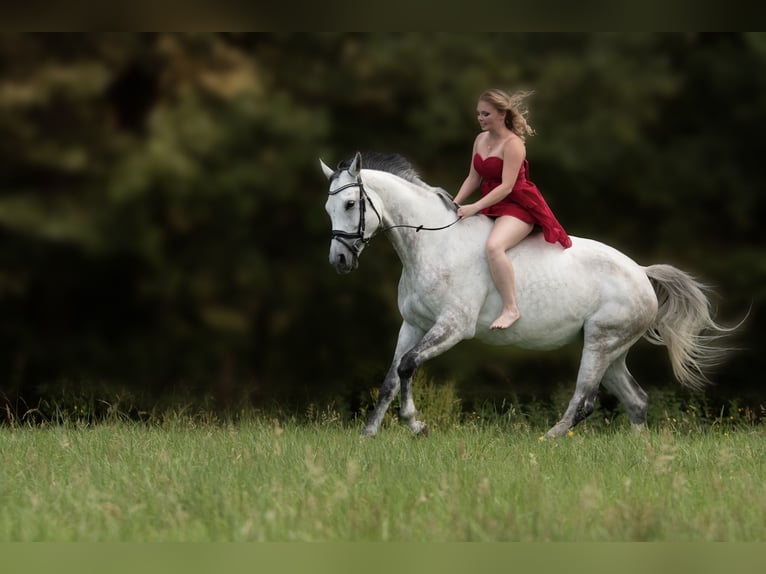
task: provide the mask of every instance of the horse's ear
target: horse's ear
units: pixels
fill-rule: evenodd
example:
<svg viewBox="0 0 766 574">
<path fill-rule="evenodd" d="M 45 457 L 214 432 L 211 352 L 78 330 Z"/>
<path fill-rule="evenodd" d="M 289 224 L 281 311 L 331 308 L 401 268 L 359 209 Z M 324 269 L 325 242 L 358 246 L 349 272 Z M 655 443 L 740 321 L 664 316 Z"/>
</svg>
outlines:
<svg viewBox="0 0 766 574">
<path fill-rule="evenodd" d="M 324 163 L 322 159 L 320 159 L 320 164 L 323 172 L 329 181 L 329 179 L 333 176 L 334 172 L 331 168 Z"/>
<path fill-rule="evenodd" d="M 358 177 L 362 166 L 362 157 L 360 152 L 357 152 L 348 170 L 350 175 L 353 177 Z"/>
</svg>

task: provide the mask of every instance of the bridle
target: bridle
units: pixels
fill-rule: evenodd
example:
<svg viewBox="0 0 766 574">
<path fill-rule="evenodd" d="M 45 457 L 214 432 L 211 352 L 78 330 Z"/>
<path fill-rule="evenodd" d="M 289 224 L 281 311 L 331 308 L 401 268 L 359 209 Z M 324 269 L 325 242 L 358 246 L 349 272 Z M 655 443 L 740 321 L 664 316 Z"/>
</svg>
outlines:
<svg viewBox="0 0 766 574">
<path fill-rule="evenodd" d="M 382 224 L 382 218 L 379 212 L 365 190 L 360 176 L 357 176 L 356 181 L 342 186 L 332 191 L 328 192 L 328 195 L 335 195 L 341 191 L 353 187 L 358 187 L 359 191 L 359 222 L 356 232 L 348 232 L 334 229 L 331 231 L 332 239 L 338 241 L 350 250 L 356 259 L 361 251 L 360 245 L 366 246 L 375 234 L 365 237 L 366 203 L 368 202 L 378 218 L 380 224 Z M 346 240 L 353 240 L 352 244 Z"/>
<path fill-rule="evenodd" d="M 379 227 L 369 237 L 365 237 L 365 226 L 366 205 L 368 201 L 370 206 L 376 215 L 381 226 L 383 222 L 380 213 L 367 193 L 362 182 L 360 174 L 356 176 L 356 181 L 342 186 L 332 191 L 328 192 L 328 195 L 335 195 L 341 191 L 349 188 L 356 187 L 359 189 L 359 221 L 356 232 L 350 232 L 332 229 L 331 233 L 332 239 L 338 241 L 350 250 L 356 260 L 361 252 L 360 245 L 366 246 L 379 231 L 387 232 L 392 229 L 399 228 L 406 228 L 413 229 L 417 232 L 422 230 L 429 231 L 438 231 L 449 228 L 457 223 L 460 219 L 456 217 L 455 221 L 440 227 L 426 227 L 422 225 L 417 226 L 404 224 L 388 226 L 383 228 Z M 351 240 L 354 242 L 350 243 L 346 240 Z"/>
</svg>

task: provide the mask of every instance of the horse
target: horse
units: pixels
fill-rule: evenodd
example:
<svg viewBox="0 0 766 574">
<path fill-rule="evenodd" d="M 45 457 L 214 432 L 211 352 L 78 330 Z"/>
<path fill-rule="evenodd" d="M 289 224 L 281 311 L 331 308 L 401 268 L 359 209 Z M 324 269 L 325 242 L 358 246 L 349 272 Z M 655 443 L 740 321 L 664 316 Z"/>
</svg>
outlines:
<svg viewBox="0 0 766 574">
<path fill-rule="evenodd" d="M 362 436 L 375 436 L 393 399 L 401 391 L 399 416 L 414 435 L 429 433 L 427 425 L 419 419 L 412 395 L 412 376 L 418 367 L 464 340 L 476 338 L 491 345 L 511 345 L 534 350 L 555 350 L 582 335 L 583 346 L 574 392 L 561 419 L 544 434 L 549 440 L 564 435 L 592 413 L 600 384 L 619 399 L 634 430 L 646 429 L 648 396 L 628 370 L 625 359 L 631 347 L 643 337 L 651 343 L 666 346 L 675 378 L 683 386 L 699 390 L 709 383 L 708 371 L 720 362 L 725 351 L 716 341 L 731 330 L 717 324 L 712 316 L 708 288 L 686 272 L 665 263 L 643 267 L 617 249 L 595 240 L 571 236 L 572 246 L 568 249 L 546 242 L 541 233 L 534 232 L 507 252 L 515 270 L 518 307 L 522 310 L 521 318 L 505 330 L 491 330 L 489 326 L 503 305 L 491 277 L 484 248 L 493 220 L 482 215 L 458 220 L 451 194 L 424 182 L 405 158 L 396 154 L 356 154 L 352 159 L 343 161 L 335 171 L 320 160 L 320 166 L 330 184 L 325 209 L 332 222 L 329 262 L 340 275 L 357 269 L 362 252 L 375 236 L 385 233 L 403 265 L 398 287 L 398 306 L 402 319 L 392 363 L 382 383 L 376 404 L 363 427 Z"/>
</svg>

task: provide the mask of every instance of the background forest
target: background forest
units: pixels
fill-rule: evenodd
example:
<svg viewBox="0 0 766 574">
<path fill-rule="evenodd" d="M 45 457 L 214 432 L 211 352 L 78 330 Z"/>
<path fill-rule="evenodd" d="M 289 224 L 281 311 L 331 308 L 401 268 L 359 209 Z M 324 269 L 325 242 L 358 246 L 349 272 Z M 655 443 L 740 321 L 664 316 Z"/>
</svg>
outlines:
<svg viewBox="0 0 766 574">
<path fill-rule="evenodd" d="M 766 144 L 766 34 L 156 34 L 0 34 L 0 402 L 21 410 L 67 391 L 113 399 L 120 395 L 204 397 L 216 405 L 338 401 L 353 409 L 380 381 L 390 361 L 400 319 L 395 301 L 400 264 L 386 240 L 372 242 L 355 273 L 340 278 L 327 263 L 330 225 L 323 208 L 327 186 L 317 159 L 333 165 L 360 149 L 404 154 L 425 180 L 455 193 L 467 172 L 476 125 L 475 98 L 487 87 L 534 89 L 529 119 L 538 134 L 527 145 L 532 177 L 569 233 L 610 243 L 642 264 L 673 263 L 714 287 L 718 320 L 731 326 L 750 313 L 732 343 L 740 348 L 717 372 L 707 397 L 762 405 L 766 354 L 761 352 L 766 298 L 766 248 L 758 227 L 764 212 L 764 152 Z M 463 401 L 500 401 L 511 395 L 545 398 L 560 385 L 571 389 L 579 357 L 579 344 L 549 353 L 493 348 L 467 341 L 426 367 L 434 379 L 454 382 Z M 665 350 L 641 342 L 629 358 L 629 366 L 643 386 L 676 389 Z"/>
</svg>

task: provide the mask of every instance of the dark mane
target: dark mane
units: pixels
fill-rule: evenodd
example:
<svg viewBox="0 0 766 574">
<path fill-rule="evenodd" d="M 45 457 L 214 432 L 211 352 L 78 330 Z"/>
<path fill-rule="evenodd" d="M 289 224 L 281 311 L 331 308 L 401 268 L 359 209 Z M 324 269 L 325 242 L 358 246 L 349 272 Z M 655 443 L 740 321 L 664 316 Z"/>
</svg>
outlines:
<svg viewBox="0 0 766 574">
<path fill-rule="evenodd" d="M 452 207 L 452 196 L 443 189 L 431 186 L 424 182 L 420 177 L 410 162 L 400 154 L 392 153 L 368 152 L 362 152 L 361 167 L 365 169 L 370 169 L 382 171 L 393 174 L 421 187 L 432 191 L 441 196 L 450 207 Z M 348 169 L 353 161 L 354 157 L 351 157 L 340 162 L 337 167 L 333 178 L 337 177 L 341 171 Z"/>
<path fill-rule="evenodd" d="M 361 166 L 365 169 L 371 169 L 388 172 L 398 176 L 406 180 L 424 187 L 430 187 L 422 181 L 410 162 L 404 157 L 399 154 L 394 153 L 362 152 L 362 157 Z M 348 169 L 355 157 L 351 157 L 340 162 L 336 170 L 336 175 L 341 171 Z"/>
</svg>

